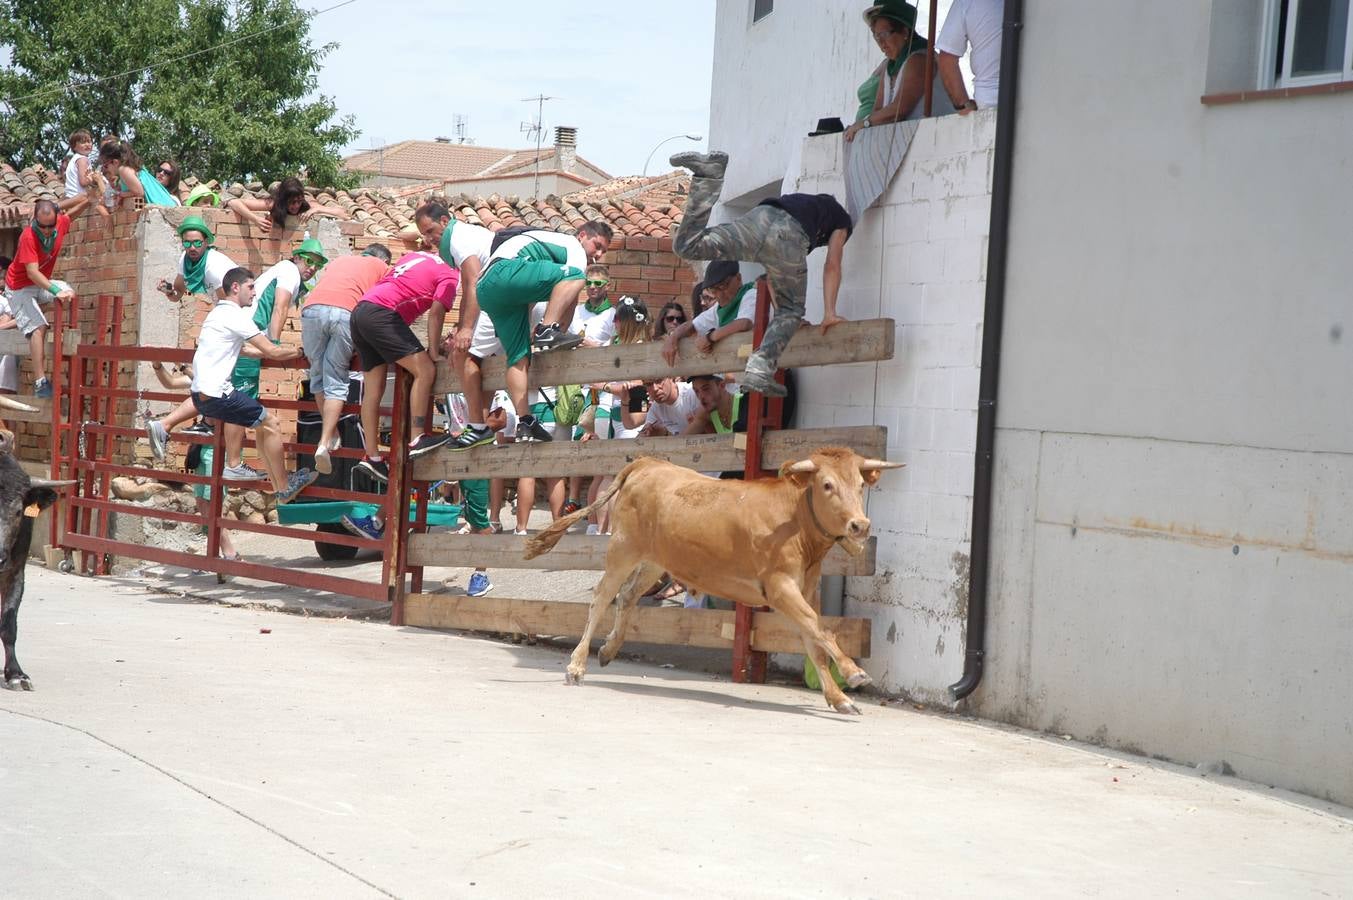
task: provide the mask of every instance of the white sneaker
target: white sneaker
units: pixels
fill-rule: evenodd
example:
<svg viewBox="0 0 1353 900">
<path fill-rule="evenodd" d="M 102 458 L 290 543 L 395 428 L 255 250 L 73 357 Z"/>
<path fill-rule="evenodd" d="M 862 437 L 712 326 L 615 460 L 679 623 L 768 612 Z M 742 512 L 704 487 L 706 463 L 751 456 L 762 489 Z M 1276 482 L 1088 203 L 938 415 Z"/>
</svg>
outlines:
<svg viewBox="0 0 1353 900">
<path fill-rule="evenodd" d="M 525 530 L 514 530 L 513 533 L 514 535 L 523 536 L 529 533 Z"/>
<path fill-rule="evenodd" d="M 599 526 L 596 524 L 588 524 L 586 531 L 586 535 L 593 535 L 591 536 L 599 535 Z"/>
<path fill-rule="evenodd" d="M 314 466 L 317 472 L 324 475 L 332 474 L 332 461 L 330 455 L 330 451 L 327 445 L 321 444 L 316 449 L 314 455 Z"/>
</svg>

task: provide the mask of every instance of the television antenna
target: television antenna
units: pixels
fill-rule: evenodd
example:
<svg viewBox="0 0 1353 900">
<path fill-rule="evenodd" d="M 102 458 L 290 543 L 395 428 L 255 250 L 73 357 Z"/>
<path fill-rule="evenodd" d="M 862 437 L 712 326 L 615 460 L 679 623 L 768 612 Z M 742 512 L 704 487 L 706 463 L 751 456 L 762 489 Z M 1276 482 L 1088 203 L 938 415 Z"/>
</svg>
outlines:
<svg viewBox="0 0 1353 900">
<path fill-rule="evenodd" d="M 468 136 L 468 116 L 464 114 L 453 114 L 453 127 L 457 142 L 460 144 L 473 144 L 473 139 Z"/>
<path fill-rule="evenodd" d="M 537 114 L 533 122 L 522 122 L 520 128 L 521 132 L 535 137 L 536 145 L 535 172 L 534 186 L 532 198 L 537 200 L 539 196 L 540 154 L 545 129 L 543 122 L 543 105 L 546 101 L 560 98 L 542 95 L 524 99 L 520 102 L 537 103 Z"/>
</svg>

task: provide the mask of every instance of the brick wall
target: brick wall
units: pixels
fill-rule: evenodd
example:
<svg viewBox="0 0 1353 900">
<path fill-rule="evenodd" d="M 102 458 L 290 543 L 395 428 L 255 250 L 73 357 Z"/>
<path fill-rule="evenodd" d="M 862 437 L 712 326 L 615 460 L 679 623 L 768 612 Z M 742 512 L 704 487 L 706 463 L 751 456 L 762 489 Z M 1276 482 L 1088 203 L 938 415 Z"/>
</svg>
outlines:
<svg viewBox="0 0 1353 900">
<path fill-rule="evenodd" d="M 604 260 L 610 269 L 612 296 L 625 294 L 638 297 L 655 312 L 668 301 L 677 300 L 690 312 L 690 295 L 697 278 L 691 265 L 673 254 L 671 237 L 659 238 L 629 236 L 617 238 Z"/>
</svg>

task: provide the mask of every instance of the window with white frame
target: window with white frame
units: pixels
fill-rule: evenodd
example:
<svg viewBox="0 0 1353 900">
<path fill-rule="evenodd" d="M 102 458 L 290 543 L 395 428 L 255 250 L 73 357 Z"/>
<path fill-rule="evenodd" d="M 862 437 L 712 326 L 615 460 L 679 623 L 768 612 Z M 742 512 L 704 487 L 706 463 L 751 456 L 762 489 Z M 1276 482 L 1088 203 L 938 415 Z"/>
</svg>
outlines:
<svg viewBox="0 0 1353 900">
<path fill-rule="evenodd" d="M 1339 82 L 1353 82 L 1353 0 L 1270 0 L 1264 39 L 1265 47 L 1261 87 L 1294 87 Z"/>
<path fill-rule="evenodd" d="M 753 0 L 752 22 L 754 23 L 768 16 L 773 10 L 773 0 Z"/>
</svg>

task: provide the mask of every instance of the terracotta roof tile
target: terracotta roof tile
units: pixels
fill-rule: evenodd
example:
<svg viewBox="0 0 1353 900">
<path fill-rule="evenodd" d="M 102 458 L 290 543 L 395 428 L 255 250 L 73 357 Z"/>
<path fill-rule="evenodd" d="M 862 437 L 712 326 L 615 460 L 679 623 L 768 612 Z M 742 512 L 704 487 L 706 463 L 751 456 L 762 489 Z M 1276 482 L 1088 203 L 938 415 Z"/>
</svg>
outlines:
<svg viewBox="0 0 1353 900">
<path fill-rule="evenodd" d="M 606 221 L 622 236 L 668 237 L 680 223 L 689 187 L 689 177 L 679 172 L 660 176 L 622 178 L 559 196 L 553 195 L 533 201 L 514 196 L 469 196 L 441 197 L 438 182 L 397 190 L 361 188 L 350 191 L 319 190 L 312 192 L 318 201 L 344 209 L 369 238 L 397 238 L 401 230 L 411 225 L 415 208 L 433 196 L 446 200 L 459 220 L 480 224 L 493 230 L 522 225 L 554 230 L 572 230 L 587 221 Z M 38 166 L 19 171 L 0 163 L 0 227 L 19 227 L 30 216 L 33 201 L 42 197 L 59 198 L 64 192 L 59 176 Z M 223 186 L 214 180 L 204 182 L 227 197 L 266 196 L 269 185 L 235 183 Z M 185 197 L 200 181 L 190 175 L 180 185 L 180 197 Z"/>
</svg>

